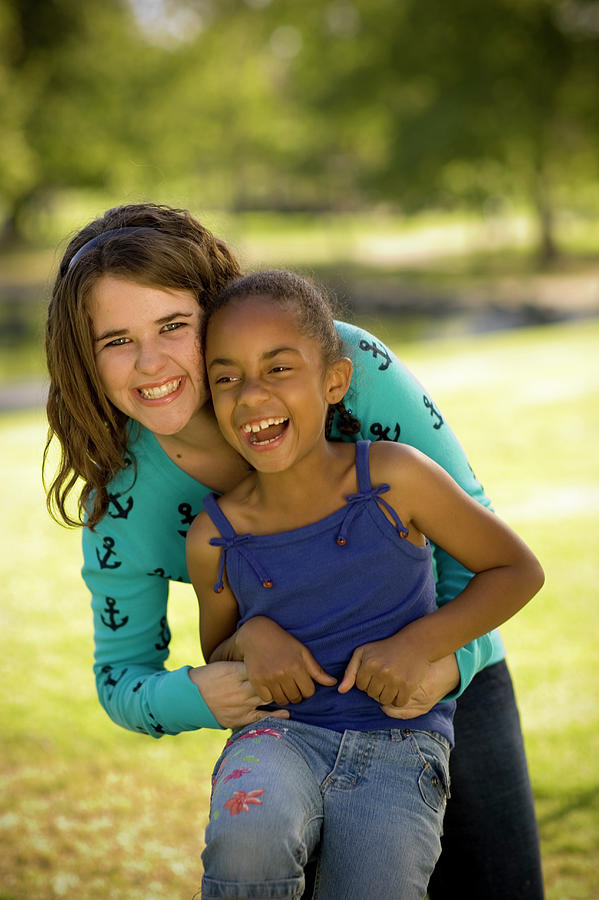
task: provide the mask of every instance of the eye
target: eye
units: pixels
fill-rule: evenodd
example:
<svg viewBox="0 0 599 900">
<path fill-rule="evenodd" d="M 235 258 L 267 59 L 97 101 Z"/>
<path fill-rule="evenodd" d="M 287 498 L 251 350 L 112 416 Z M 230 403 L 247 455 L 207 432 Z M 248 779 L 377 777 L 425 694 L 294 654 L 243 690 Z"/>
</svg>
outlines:
<svg viewBox="0 0 599 900">
<path fill-rule="evenodd" d="M 117 347 L 125 345 L 129 342 L 129 338 L 125 337 L 121 337 L 113 340 L 105 344 L 104 347 Z"/>
<path fill-rule="evenodd" d="M 183 322 L 172 322 L 164 325 L 162 329 L 161 328 L 162 332 L 171 332 L 176 330 L 187 324 Z"/>
<path fill-rule="evenodd" d="M 270 371 L 274 374 L 277 374 L 292 370 L 291 369 L 291 366 L 278 365 L 277 366 L 273 366 Z"/>
<path fill-rule="evenodd" d="M 215 385 L 222 384 L 224 385 L 231 384 L 238 380 L 235 376 L 227 375 L 221 375 L 214 379 L 213 382 Z"/>
</svg>

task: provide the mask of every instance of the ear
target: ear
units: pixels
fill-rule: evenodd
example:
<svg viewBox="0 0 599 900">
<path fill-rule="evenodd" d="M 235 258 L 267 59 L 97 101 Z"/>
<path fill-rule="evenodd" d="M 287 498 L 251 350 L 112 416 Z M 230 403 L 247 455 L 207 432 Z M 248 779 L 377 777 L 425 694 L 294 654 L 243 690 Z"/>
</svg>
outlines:
<svg viewBox="0 0 599 900">
<path fill-rule="evenodd" d="M 353 363 L 348 357 L 342 357 L 331 365 L 327 371 L 325 397 L 326 401 L 330 404 L 335 404 L 342 400 L 349 388 L 353 371 Z"/>
</svg>

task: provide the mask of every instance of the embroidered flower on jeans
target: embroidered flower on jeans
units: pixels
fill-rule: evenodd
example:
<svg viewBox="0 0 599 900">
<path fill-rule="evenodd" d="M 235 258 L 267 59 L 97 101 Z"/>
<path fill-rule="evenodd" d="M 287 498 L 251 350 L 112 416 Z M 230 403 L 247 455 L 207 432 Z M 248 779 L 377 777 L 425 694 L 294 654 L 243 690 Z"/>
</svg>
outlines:
<svg viewBox="0 0 599 900">
<path fill-rule="evenodd" d="M 231 780 L 240 778 L 243 775 L 250 772 L 251 770 L 247 768 L 242 768 L 240 769 L 235 769 L 228 775 L 224 779 L 225 783 Z"/>
<path fill-rule="evenodd" d="M 212 779 L 212 786 L 215 787 L 220 777 L 221 773 L 223 769 L 226 764 L 226 760 L 223 760 L 220 765 L 218 770 Z"/>
<path fill-rule="evenodd" d="M 239 737 L 230 738 L 226 743 L 225 747 L 231 746 L 234 742 L 247 739 L 256 739 L 264 735 L 269 735 L 278 738 L 283 736 L 282 732 L 276 730 L 271 728 L 257 728 L 249 731 Z"/>
<path fill-rule="evenodd" d="M 235 791 L 232 797 L 224 803 L 224 808 L 229 810 L 231 816 L 240 814 L 242 812 L 249 812 L 250 805 L 262 805 L 262 801 L 257 798 L 265 793 L 265 789 L 259 789 L 247 793 L 244 791 Z"/>
</svg>

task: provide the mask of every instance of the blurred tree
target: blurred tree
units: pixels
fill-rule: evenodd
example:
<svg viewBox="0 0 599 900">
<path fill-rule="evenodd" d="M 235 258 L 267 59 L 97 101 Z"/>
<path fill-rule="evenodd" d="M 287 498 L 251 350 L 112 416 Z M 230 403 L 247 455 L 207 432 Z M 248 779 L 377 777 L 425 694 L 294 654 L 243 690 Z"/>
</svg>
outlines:
<svg viewBox="0 0 599 900">
<path fill-rule="evenodd" d="M 586 184 L 598 174 L 599 111 L 595 98 L 599 74 L 599 4 L 587 0 L 343 0 L 105 0 L 102 4 L 65 0 L 0 0 L 0 101 L 4 115 L 0 151 L 0 197 L 7 239 L 21 231 L 25 211 L 64 187 L 100 186 L 131 200 L 145 194 L 189 198 L 186 205 L 291 209 L 350 209 L 381 201 L 406 211 L 467 203 L 482 205 L 503 197 L 524 198 L 536 209 L 544 258 L 555 253 L 553 217 L 561 196 L 577 181 Z"/>
<path fill-rule="evenodd" d="M 76 0 L 0 0 L 0 36 L 4 61 L 0 69 L 0 89 L 6 117 L 1 152 L 0 199 L 4 208 L 4 242 L 22 238 L 23 215 L 30 206 L 39 204 L 57 188 L 110 185 L 118 175 L 120 159 L 143 148 L 144 135 L 136 133 L 131 114 L 143 93 L 144 79 L 151 76 L 154 61 L 152 51 L 137 29 L 129 7 L 118 0 L 106 0 L 101 4 L 82 4 Z"/>
<path fill-rule="evenodd" d="M 596 100 L 599 77 L 599 4 L 580 0 L 425 0 L 334 0 L 327 4 L 305 0 L 302 16 L 312 15 L 312 37 L 294 73 L 296 89 L 313 102 L 336 128 L 347 159 L 347 169 L 370 194 L 396 203 L 406 210 L 461 201 L 480 203 L 508 195 L 527 198 L 537 214 L 541 254 L 547 260 L 555 254 L 554 217 L 556 197 L 576 180 L 587 182 L 598 175 L 599 115 Z M 286 3 L 291 15 L 293 2 Z"/>
</svg>

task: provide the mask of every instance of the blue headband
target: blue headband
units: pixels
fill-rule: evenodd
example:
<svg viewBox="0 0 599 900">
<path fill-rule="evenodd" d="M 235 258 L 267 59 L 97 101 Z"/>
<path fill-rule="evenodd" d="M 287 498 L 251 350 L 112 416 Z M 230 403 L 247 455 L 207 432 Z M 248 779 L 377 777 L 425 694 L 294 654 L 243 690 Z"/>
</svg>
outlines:
<svg viewBox="0 0 599 900">
<path fill-rule="evenodd" d="M 147 226 L 125 226 L 108 230 L 97 235 L 85 243 L 71 258 L 66 269 L 63 269 L 63 275 L 70 271 L 81 257 L 90 250 L 103 245 L 107 239 L 115 235 L 135 231 L 141 232 L 148 231 L 155 231 L 154 228 Z"/>
</svg>

